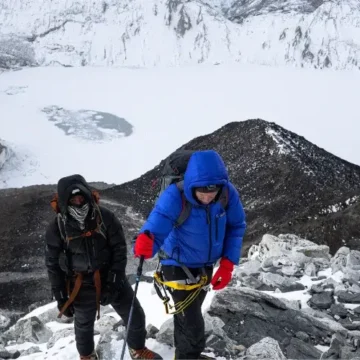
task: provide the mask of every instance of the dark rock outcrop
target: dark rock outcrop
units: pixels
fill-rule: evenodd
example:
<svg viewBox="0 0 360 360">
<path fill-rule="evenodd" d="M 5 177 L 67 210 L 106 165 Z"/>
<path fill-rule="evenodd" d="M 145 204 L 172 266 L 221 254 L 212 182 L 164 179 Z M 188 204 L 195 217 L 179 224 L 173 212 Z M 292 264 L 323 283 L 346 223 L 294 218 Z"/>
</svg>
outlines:
<svg viewBox="0 0 360 360">
<path fill-rule="evenodd" d="M 219 152 L 227 165 L 231 180 L 239 190 L 247 213 L 248 228 L 245 239 L 244 251 L 252 244 L 259 242 L 264 232 L 276 235 L 280 233 L 292 233 L 320 244 L 328 244 L 333 255 L 342 244 L 342 240 L 351 243 L 353 250 L 360 245 L 360 227 L 356 224 L 360 223 L 360 167 L 345 161 L 331 154 L 293 133 L 275 124 L 260 120 L 250 120 L 230 123 L 211 134 L 195 138 L 181 148 L 198 150 L 213 149 Z M 136 180 L 105 190 L 106 195 L 133 207 L 138 212 L 145 217 L 152 208 L 157 192 L 151 185 L 153 180 L 159 177 L 164 161 L 159 165 Z"/>
<path fill-rule="evenodd" d="M 9 34 L 5 35 L 0 34 L 0 69 L 10 69 L 19 68 L 27 66 L 36 66 L 37 64 L 35 60 L 35 52 L 33 48 L 32 49 L 31 39 L 30 39 L 13 34 Z"/>
<path fill-rule="evenodd" d="M 326 1 L 324 0 L 311 0 L 293 1 L 289 0 L 287 1 L 275 2 L 272 0 L 263 0 L 259 2 L 244 1 L 238 0 L 232 1 L 230 6 L 225 8 L 224 11 L 225 16 L 230 20 L 235 22 L 242 23 L 245 19 L 249 17 L 254 16 L 273 13 L 286 14 L 292 12 L 303 14 L 312 13 L 320 6 Z"/>
<path fill-rule="evenodd" d="M 332 293 L 328 291 L 324 291 L 326 292 L 317 293 L 313 295 L 309 301 L 310 305 L 313 307 L 320 309 L 329 309 L 334 302 L 335 301 Z"/>
<path fill-rule="evenodd" d="M 278 341 L 282 351 L 287 358 L 296 359 L 320 359 L 321 352 L 314 346 L 319 344 L 325 345 L 330 343 L 331 336 L 337 332 L 346 336 L 347 331 L 334 321 L 323 322 L 301 311 L 289 307 L 281 300 L 255 290 L 244 288 L 228 288 L 221 292 L 216 294 L 209 310 L 209 314 L 220 318 L 225 324 L 223 328 L 226 334 L 234 341 L 248 347 L 266 337 L 271 337 Z M 309 335 L 306 339 L 296 334 L 303 333 Z"/>
</svg>

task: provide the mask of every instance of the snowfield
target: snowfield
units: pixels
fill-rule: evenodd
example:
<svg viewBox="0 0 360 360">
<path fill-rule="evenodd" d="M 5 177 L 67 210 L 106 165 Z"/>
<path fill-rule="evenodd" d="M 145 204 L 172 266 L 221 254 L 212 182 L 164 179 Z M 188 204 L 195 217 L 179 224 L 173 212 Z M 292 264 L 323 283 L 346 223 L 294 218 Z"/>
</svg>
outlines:
<svg viewBox="0 0 360 360">
<path fill-rule="evenodd" d="M 2 116 L 0 123 L 0 142 L 9 147 L 12 155 L 0 172 L 0 188 L 19 187 L 40 184 L 56 183 L 60 177 L 74 173 L 82 173 L 88 181 L 100 181 L 119 184 L 133 179 L 151 169 L 174 150 L 195 137 L 209 133 L 230 122 L 258 118 L 274 122 L 305 137 L 310 141 L 330 152 L 353 163 L 360 164 L 360 146 L 358 140 L 360 125 L 358 117 L 358 95 L 360 91 L 360 73 L 347 71 L 320 71 L 290 68 L 274 68 L 252 65 L 200 65 L 174 68 L 141 69 L 88 67 L 84 68 L 64 68 L 54 67 L 26 69 L 14 72 L 5 72 L 0 75 L 0 105 Z"/>
</svg>

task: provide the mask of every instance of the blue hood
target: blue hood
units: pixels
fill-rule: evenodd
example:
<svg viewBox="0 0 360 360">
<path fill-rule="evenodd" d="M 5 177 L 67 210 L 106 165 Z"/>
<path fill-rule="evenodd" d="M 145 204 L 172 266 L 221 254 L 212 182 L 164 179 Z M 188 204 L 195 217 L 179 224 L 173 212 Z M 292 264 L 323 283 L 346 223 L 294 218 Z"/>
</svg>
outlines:
<svg viewBox="0 0 360 360">
<path fill-rule="evenodd" d="M 219 185 L 224 185 L 228 183 L 228 174 L 224 163 L 218 152 L 211 150 L 204 151 L 198 151 L 193 154 L 190 159 L 184 177 L 184 194 L 188 201 L 198 206 L 198 202 L 193 197 L 193 193 L 192 189 L 195 187 L 201 187 L 214 184 Z"/>
</svg>

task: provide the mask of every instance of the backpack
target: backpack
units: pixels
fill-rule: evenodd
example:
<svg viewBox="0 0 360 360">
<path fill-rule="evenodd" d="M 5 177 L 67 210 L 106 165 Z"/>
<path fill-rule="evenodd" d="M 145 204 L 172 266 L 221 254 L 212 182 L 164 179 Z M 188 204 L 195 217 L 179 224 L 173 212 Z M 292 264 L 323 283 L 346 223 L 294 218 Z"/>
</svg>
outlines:
<svg viewBox="0 0 360 360">
<path fill-rule="evenodd" d="M 158 193 L 157 198 L 158 199 L 162 192 L 170 185 L 175 183 L 181 194 L 182 202 L 182 209 L 180 214 L 174 225 L 175 227 L 179 227 L 186 221 L 190 214 L 193 206 L 186 198 L 184 194 L 184 175 L 189 161 L 191 157 L 195 150 L 178 150 L 169 156 L 165 162 L 164 166 L 162 170 L 160 181 L 160 189 Z M 218 201 L 226 212 L 228 205 L 228 188 L 224 187 L 217 201 Z"/>
</svg>

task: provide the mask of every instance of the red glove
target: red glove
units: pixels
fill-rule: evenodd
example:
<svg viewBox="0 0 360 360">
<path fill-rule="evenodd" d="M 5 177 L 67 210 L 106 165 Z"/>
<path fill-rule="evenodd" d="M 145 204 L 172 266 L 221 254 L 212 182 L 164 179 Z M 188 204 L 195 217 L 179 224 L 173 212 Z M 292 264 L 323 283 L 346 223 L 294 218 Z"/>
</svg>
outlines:
<svg viewBox="0 0 360 360">
<path fill-rule="evenodd" d="M 139 257 L 144 256 L 144 259 L 148 259 L 152 257 L 153 255 L 153 251 L 154 235 L 147 231 L 144 233 L 139 234 L 136 240 L 134 248 L 135 257 Z"/>
<path fill-rule="evenodd" d="M 232 277 L 232 273 L 234 266 L 234 265 L 231 261 L 226 258 L 222 258 L 220 262 L 220 266 L 214 275 L 211 281 L 211 285 L 212 285 L 214 290 L 218 290 L 222 289 L 226 287 L 230 281 Z"/>
</svg>

